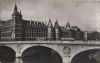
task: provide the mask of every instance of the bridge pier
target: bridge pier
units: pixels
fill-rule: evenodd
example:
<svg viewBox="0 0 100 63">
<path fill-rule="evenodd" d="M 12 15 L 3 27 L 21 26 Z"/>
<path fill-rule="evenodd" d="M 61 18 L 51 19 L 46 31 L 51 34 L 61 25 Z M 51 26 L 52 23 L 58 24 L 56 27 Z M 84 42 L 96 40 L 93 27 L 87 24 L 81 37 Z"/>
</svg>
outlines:
<svg viewBox="0 0 100 63">
<path fill-rule="evenodd" d="M 16 58 L 18 58 L 22 57 L 22 56 L 21 52 L 16 52 Z"/>
<path fill-rule="evenodd" d="M 71 60 L 70 59 L 72 58 L 68 57 L 63 57 L 62 59 L 62 63 L 71 63 Z"/>
<path fill-rule="evenodd" d="M 22 59 L 20 58 L 16 58 L 15 63 L 23 63 Z"/>
</svg>

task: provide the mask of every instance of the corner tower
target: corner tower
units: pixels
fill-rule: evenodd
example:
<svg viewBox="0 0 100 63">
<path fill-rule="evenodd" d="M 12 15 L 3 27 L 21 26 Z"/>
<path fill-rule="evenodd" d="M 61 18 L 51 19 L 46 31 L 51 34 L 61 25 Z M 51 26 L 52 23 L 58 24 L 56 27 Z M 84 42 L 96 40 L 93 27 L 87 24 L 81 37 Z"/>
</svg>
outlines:
<svg viewBox="0 0 100 63">
<path fill-rule="evenodd" d="M 60 29 L 57 18 L 56 21 L 54 25 L 55 31 L 55 38 L 56 40 L 60 40 Z"/>
<path fill-rule="evenodd" d="M 54 31 L 52 23 L 50 17 L 49 20 L 47 27 L 48 27 L 48 33 L 47 37 L 49 40 L 53 40 L 54 38 Z"/>
<path fill-rule="evenodd" d="M 16 4 L 15 3 L 14 11 L 12 15 L 12 19 L 22 19 L 22 17 L 21 12 L 18 12 L 18 9 Z"/>
<path fill-rule="evenodd" d="M 12 34 L 15 41 L 19 40 L 23 40 L 23 34 L 24 36 L 23 32 L 24 33 L 23 23 L 21 11 L 19 12 L 16 4 L 15 3 L 14 11 L 12 15 L 12 21 L 10 22 L 14 23 L 11 25 L 13 26 L 12 31 L 13 29 Z"/>
</svg>

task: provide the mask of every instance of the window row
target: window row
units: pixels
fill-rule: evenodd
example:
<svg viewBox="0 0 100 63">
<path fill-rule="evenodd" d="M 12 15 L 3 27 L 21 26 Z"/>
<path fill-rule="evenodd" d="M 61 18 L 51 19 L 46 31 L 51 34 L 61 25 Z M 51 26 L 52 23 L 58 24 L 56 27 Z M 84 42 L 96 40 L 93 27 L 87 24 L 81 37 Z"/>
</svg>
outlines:
<svg viewBox="0 0 100 63">
<path fill-rule="evenodd" d="M 12 35 L 12 33 L 3 33 L 2 32 L 1 37 L 11 37 Z"/>
<path fill-rule="evenodd" d="M 48 35 L 46 34 L 40 34 L 32 33 L 34 34 L 28 33 L 27 32 L 26 37 L 46 37 Z"/>
<path fill-rule="evenodd" d="M 47 31 L 48 30 L 38 29 L 26 29 L 26 32 L 42 32 L 46 33 Z"/>
<path fill-rule="evenodd" d="M 15 23 L 11 21 L 8 21 L 3 24 L 4 26 L 11 25 L 15 24 Z"/>
</svg>

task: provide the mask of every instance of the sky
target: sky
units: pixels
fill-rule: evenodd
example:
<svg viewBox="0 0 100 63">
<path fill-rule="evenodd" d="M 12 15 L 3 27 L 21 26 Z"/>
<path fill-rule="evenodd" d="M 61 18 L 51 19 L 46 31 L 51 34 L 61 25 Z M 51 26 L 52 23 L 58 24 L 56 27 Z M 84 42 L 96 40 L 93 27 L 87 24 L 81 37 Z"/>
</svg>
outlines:
<svg viewBox="0 0 100 63">
<path fill-rule="evenodd" d="M 81 29 L 84 30 L 93 31 L 95 30 L 100 31 L 100 0 L 0 0 L 0 19 L 3 20 L 7 20 L 12 18 L 11 16 L 13 12 L 14 8 L 16 2 L 18 9 L 19 12 L 21 10 L 23 17 L 23 19 L 30 20 L 34 20 L 45 21 L 43 22 L 47 21 L 48 23 L 49 18 L 51 18 L 53 25 L 56 20 L 57 19 L 59 23 L 59 25 L 64 26 L 66 25 L 68 21 L 70 22 L 71 26 L 77 26 Z"/>
</svg>

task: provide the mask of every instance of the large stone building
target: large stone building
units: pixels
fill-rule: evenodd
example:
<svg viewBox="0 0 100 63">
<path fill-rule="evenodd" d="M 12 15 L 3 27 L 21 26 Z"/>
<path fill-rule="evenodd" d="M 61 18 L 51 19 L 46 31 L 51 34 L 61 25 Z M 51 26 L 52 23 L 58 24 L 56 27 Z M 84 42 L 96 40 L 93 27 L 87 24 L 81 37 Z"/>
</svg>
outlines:
<svg viewBox="0 0 100 63">
<path fill-rule="evenodd" d="M 5 41 L 22 41 L 27 40 L 25 41 L 34 40 L 84 40 L 84 32 L 81 31 L 80 28 L 79 28 L 76 26 L 70 26 L 70 25 L 69 21 L 66 25 L 67 26 L 59 26 L 57 18 L 55 23 L 53 27 L 50 17 L 47 25 L 42 22 L 37 21 L 33 20 L 35 21 L 29 20 L 24 20 L 22 17 L 21 11 L 19 12 L 16 5 L 15 6 L 14 11 L 12 15 L 12 19 L 5 21 L 1 21 L 0 24 L 1 22 L 0 29 L 1 27 L 0 32 L 0 40 Z"/>
</svg>

